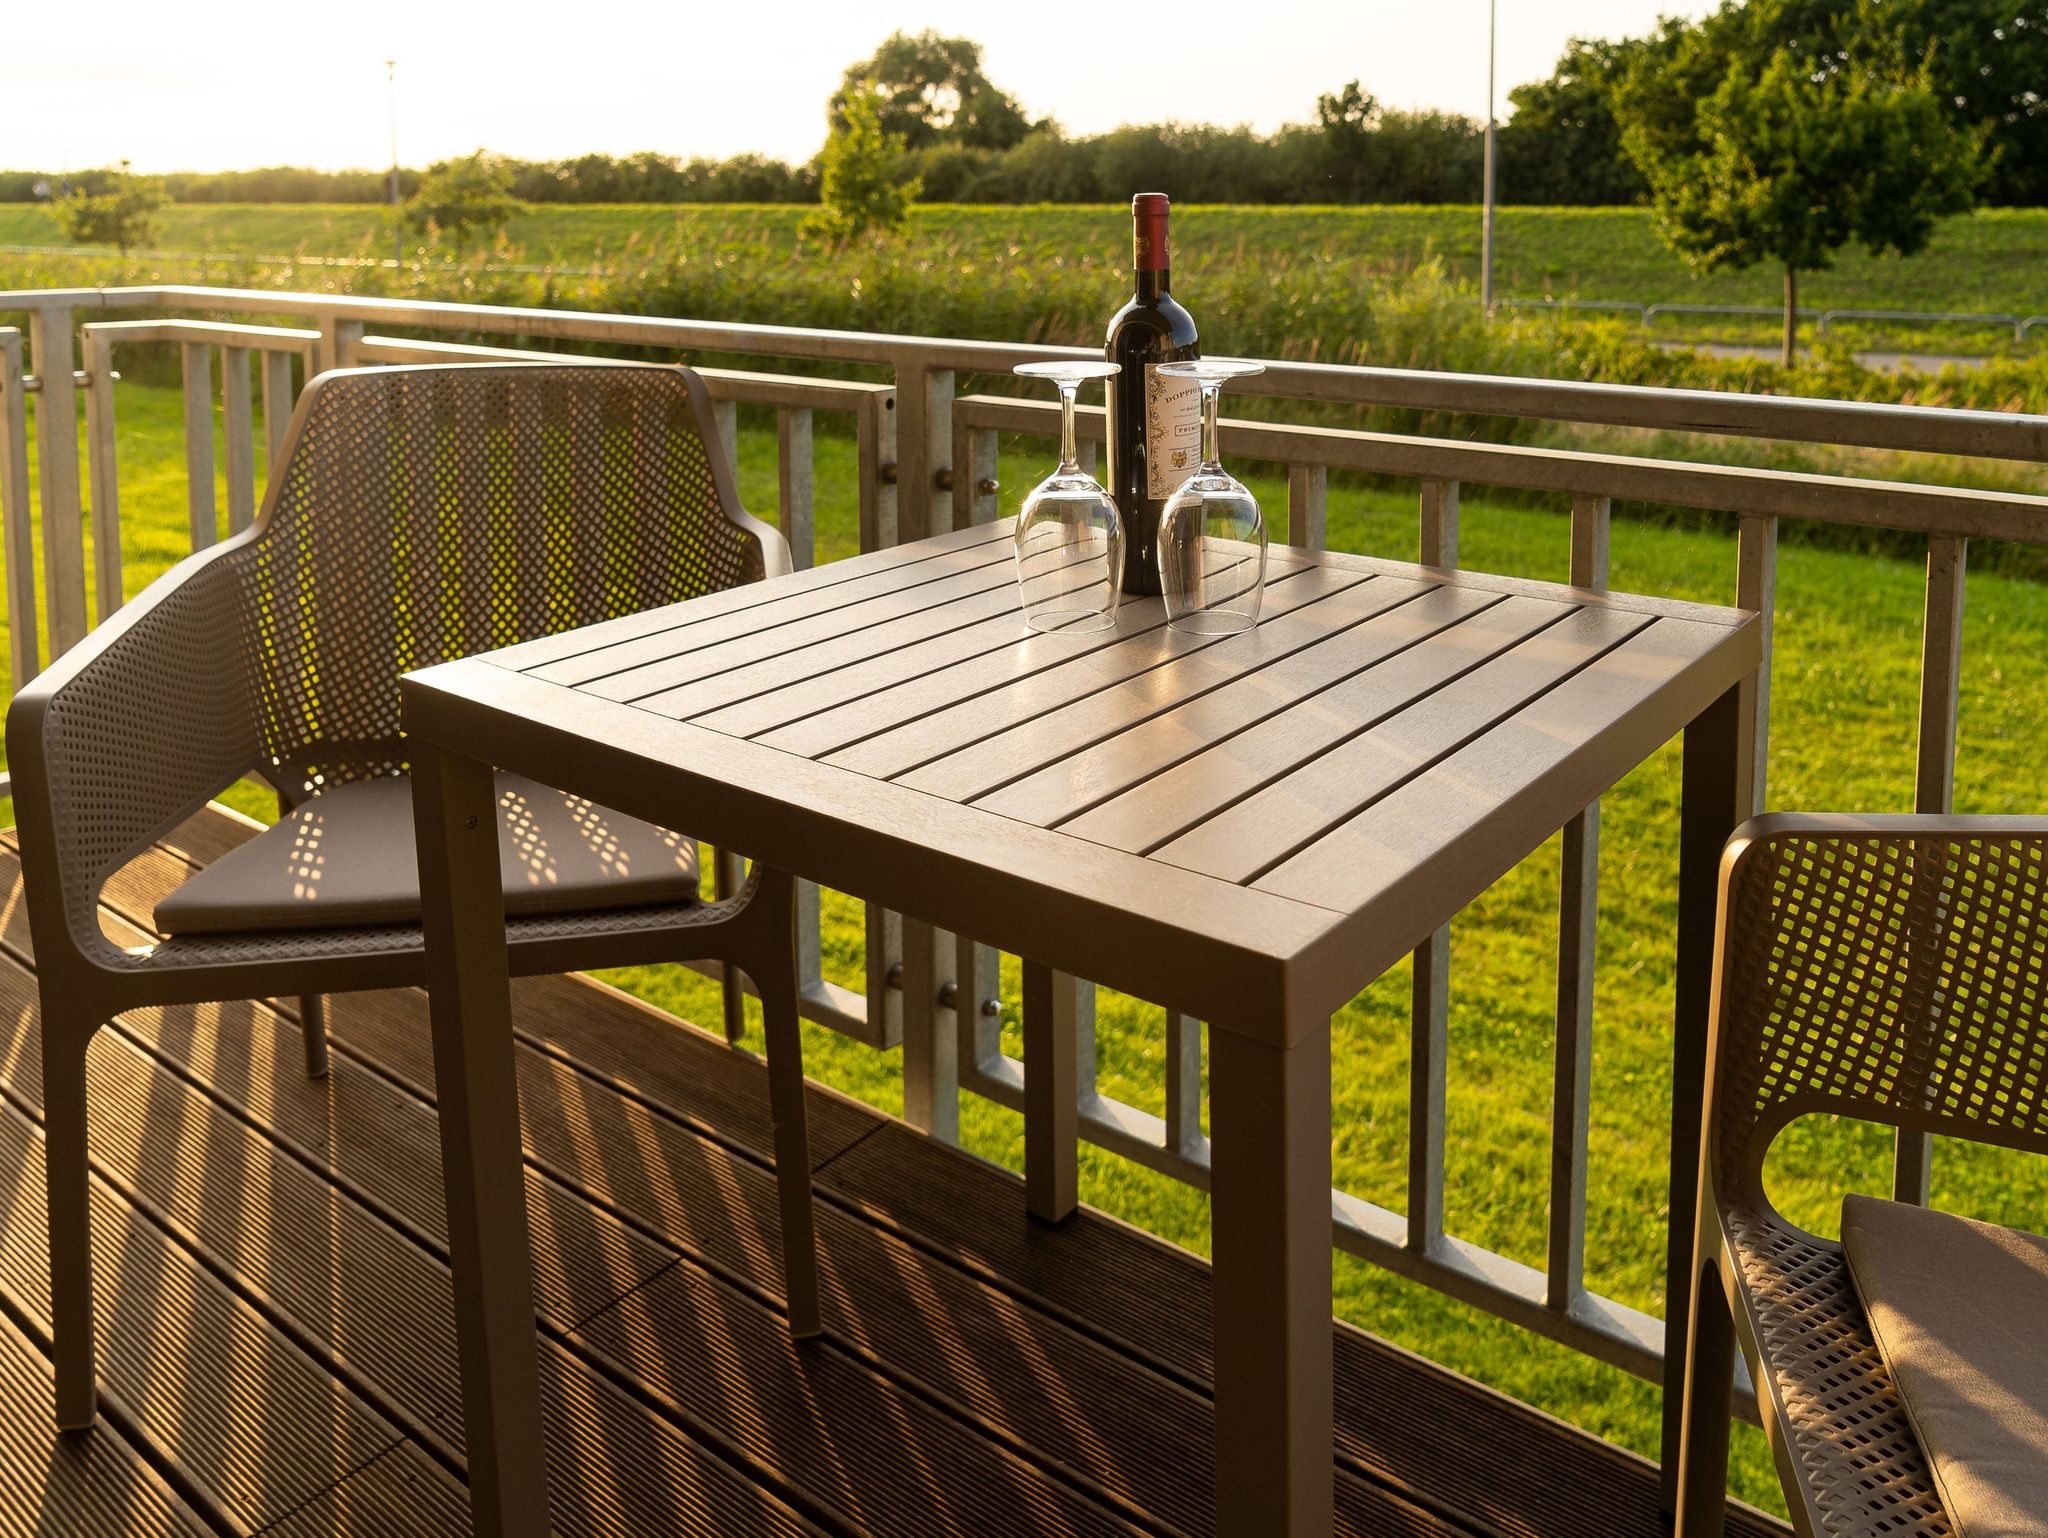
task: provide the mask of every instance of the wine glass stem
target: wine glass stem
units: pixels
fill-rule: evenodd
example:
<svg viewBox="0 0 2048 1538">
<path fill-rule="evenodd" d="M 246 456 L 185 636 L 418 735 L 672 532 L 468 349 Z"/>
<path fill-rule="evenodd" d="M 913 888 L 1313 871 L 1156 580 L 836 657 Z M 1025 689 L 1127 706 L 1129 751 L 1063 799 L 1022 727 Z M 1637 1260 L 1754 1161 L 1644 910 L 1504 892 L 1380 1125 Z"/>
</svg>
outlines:
<svg viewBox="0 0 2048 1538">
<path fill-rule="evenodd" d="M 1205 472 L 1221 472 L 1218 421 L 1218 415 L 1221 380 L 1203 379 L 1199 381 L 1203 421 L 1202 467 Z"/>
<path fill-rule="evenodd" d="M 1060 393 L 1062 414 L 1060 460 L 1060 473 L 1065 474 L 1078 474 L 1078 458 L 1076 436 L 1076 405 L 1079 381 L 1059 380 L 1057 384 Z"/>
</svg>

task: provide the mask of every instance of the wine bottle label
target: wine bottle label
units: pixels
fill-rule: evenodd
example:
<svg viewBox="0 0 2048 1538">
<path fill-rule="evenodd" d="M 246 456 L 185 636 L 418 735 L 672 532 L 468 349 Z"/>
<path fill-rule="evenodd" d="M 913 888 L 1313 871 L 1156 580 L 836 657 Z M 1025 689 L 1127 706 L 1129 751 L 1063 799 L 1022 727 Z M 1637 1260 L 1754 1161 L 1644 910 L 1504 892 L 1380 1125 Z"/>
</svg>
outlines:
<svg viewBox="0 0 2048 1538">
<path fill-rule="evenodd" d="M 1201 420 L 1200 411 L 1200 389 L 1194 380 L 1160 375 L 1155 364 L 1145 364 L 1145 448 L 1148 499 L 1165 499 L 1196 471 L 1200 461 Z"/>
</svg>

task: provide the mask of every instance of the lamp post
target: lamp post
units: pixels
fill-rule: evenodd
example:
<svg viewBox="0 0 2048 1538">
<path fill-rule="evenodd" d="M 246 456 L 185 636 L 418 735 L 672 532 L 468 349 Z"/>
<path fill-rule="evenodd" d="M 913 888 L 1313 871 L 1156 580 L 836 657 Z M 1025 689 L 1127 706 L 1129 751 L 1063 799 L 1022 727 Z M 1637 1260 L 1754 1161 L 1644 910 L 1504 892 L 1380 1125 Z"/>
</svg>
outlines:
<svg viewBox="0 0 2048 1538">
<path fill-rule="evenodd" d="M 1495 182 L 1496 174 L 1495 71 L 1497 32 L 1497 0 L 1489 0 L 1487 112 L 1484 141 L 1483 182 L 1483 216 L 1481 294 L 1483 310 L 1490 316 L 1494 309 Z"/>
<path fill-rule="evenodd" d="M 403 227 L 401 211 L 400 172 L 398 150 L 395 74 L 395 59 L 386 59 L 387 70 L 391 165 L 389 177 L 389 193 L 393 224 L 395 265 L 402 267 L 404 256 Z"/>
</svg>

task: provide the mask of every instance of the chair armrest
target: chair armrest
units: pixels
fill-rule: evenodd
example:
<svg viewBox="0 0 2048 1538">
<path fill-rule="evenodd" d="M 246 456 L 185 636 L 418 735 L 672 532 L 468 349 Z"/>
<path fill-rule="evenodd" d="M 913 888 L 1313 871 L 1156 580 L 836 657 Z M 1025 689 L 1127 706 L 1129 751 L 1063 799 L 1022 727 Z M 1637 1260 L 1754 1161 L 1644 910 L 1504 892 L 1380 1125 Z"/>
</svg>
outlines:
<svg viewBox="0 0 2048 1538">
<path fill-rule="evenodd" d="M 7 711 L 7 746 L 32 931 L 41 964 L 55 964 L 64 945 L 103 963 L 122 954 L 102 938 L 96 915 L 97 894 L 107 878 L 257 763 L 259 741 L 248 626 L 241 602 L 240 565 L 257 531 L 252 530 L 176 565 L 22 689 Z"/>
</svg>

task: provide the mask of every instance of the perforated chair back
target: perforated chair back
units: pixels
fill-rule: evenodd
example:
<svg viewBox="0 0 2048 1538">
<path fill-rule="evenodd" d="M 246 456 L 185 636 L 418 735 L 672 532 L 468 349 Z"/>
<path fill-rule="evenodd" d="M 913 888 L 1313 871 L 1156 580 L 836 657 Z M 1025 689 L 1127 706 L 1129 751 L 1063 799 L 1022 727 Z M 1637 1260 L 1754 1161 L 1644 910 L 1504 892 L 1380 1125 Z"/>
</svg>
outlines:
<svg viewBox="0 0 2048 1538">
<path fill-rule="evenodd" d="M 1837 826 L 1803 836 L 1764 820 L 1732 870 L 1726 910 L 1715 1124 L 1716 1178 L 1723 1199 L 1761 1199 L 1761 1164 L 1772 1138 L 1799 1116 L 1820 1111 L 2048 1154 L 2048 833 L 1986 834 L 1876 827 L 1854 833 Z"/>
<path fill-rule="evenodd" d="M 506 365 L 362 370 L 323 376 L 304 412 L 245 569 L 243 595 L 264 759 L 298 789 L 402 771 L 398 678 L 410 669 L 701 595 L 788 568 L 781 537 L 742 513 L 702 382 L 688 370 L 642 366 Z"/>
</svg>

